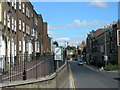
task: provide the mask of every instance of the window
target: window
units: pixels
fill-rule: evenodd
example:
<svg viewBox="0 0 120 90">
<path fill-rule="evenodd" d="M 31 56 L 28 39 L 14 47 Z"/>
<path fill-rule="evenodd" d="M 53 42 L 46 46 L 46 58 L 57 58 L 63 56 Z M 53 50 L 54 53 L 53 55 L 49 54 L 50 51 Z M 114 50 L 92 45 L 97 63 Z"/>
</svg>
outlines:
<svg viewBox="0 0 120 90">
<path fill-rule="evenodd" d="M 14 30 L 14 18 L 12 16 L 12 30 Z"/>
<path fill-rule="evenodd" d="M 14 26 L 14 30 L 16 33 L 16 20 L 14 20 L 14 24 L 15 22 Z"/>
<path fill-rule="evenodd" d="M 22 12 L 25 13 L 25 3 L 23 3 L 22 6 Z"/>
<path fill-rule="evenodd" d="M 28 51 L 29 44 L 27 42 L 26 45 L 26 51 Z"/>
<path fill-rule="evenodd" d="M 19 18 L 19 30 L 21 30 L 21 20 Z"/>
<path fill-rule="evenodd" d="M 28 16 L 28 7 L 26 7 L 26 16 Z"/>
<path fill-rule="evenodd" d="M 7 0 L 7 2 L 10 2 L 10 0 Z"/>
<path fill-rule="evenodd" d="M 10 16 L 11 15 L 7 14 L 7 23 L 8 21 L 7 25 L 9 29 L 10 27 Z"/>
<path fill-rule="evenodd" d="M 28 8 L 28 16 L 30 19 L 30 10 Z"/>
<path fill-rule="evenodd" d="M 31 28 L 31 36 L 34 36 L 34 28 Z"/>
<path fill-rule="evenodd" d="M 12 0 L 12 7 L 14 7 L 14 2 Z"/>
<path fill-rule="evenodd" d="M 6 11 L 4 11 L 4 25 L 6 25 Z"/>
<path fill-rule="evenodd" d="M 19 1 L 19 8 L 21 11 L 21 5 L 22 7 L 21 1 Z"/>
<path fill-rule="evenodd" d="M 19 51 L 21 51 L 21 41 L 19 41 Z"/>
<path fill-rule="evenodd" d="M 16 55 L 16 46 L 15 44 L 14 51 L 15 57 Z"/>
<path fill-rule="evenodd" d="M 15 0 L 14 4 L 14 8 L 16 11 L 16 0 Z"/>
<path fill-rule="evenodd" d="M 23 40 L 23 55 L 25 52 L 25 40 Z"/>
<path fill-rule="evenodd" d="M 28 25 L 28 34 L 30 34 L 30 27 Z"/>
<path fill-rule="evenodd" d="M 12 6 L 15 10 L 16 8 L 16 0 L 12 1 Z"/>
<path fill-rule="evenodd" d="M 23 32 L 25 32 L 25 23 L 23 22 L 22 24 L 23 28 Z"/>
<path fill-rule="evenodd" d="M 27 31 L 28 25 L 26 25 L 26 34 L 28 33 L 28 29 Z"/>
<path fill-rule="evenodd" d="M 35 19 L 35 24 L 36 26 L 38 22 L 36 16 Z"/>
<path fill-rule="evenodd" d="M 37 40 L 38 38 L 38 34 L 36 30 L 35 35 Z"/>
<path fill-rule="evenodd" d="M 26 16 L 29 17 L 30 17 L 30 12 L 28 7 L 26 7 Z"/>
<path fill-rule="evenodd" d="M 33 17 L 33 13 L 31 13 L 31 17 Z"/>
</svg>

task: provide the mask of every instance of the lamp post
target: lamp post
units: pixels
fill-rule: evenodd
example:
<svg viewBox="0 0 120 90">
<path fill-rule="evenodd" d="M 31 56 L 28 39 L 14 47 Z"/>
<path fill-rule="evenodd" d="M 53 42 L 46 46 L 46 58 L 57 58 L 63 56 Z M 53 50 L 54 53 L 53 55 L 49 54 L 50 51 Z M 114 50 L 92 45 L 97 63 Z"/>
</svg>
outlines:
<svg viewBox="0 0 120 90">
<path fill-rule="evenodd" d="M 107 30 L 106 29 L 108 28 L 104 27 L 104 31 L 105 39 L 105 55 L 104 56 L 105 66 L 107 66 L 108 57 L 107 54 L 107 31 L 106 33 Z"/>
</svg>

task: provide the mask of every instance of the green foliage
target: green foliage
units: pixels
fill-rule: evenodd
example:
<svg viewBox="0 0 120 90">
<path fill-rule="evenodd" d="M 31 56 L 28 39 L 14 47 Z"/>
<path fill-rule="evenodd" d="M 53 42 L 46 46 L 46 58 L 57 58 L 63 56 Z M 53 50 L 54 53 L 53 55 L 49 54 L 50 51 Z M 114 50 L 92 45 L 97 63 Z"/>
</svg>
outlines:
<svg viewBox="0 0 120 90">
<path fill-rule="evenodd" d="M 73 54 L 72 56 L 74 59 L 75 55 L 75 54 Z"/>
<path fill-rule="evenodd" d="M 118 70 L 118 65 L 107 64 L 109 65 L 105 67 L 104 70 L 109 71 Z"/>
<path fill-rule="evenodd" d="M 66 50 L 75 50 L 77 48 L 75 47 L 68 46 L 67 45 Z"/>
<path fill-rule="evenodd" d="M 54 41 L 53 44 L 54 45 L 58 46 L 59 45 L 57 41 Z"/>
</svg>

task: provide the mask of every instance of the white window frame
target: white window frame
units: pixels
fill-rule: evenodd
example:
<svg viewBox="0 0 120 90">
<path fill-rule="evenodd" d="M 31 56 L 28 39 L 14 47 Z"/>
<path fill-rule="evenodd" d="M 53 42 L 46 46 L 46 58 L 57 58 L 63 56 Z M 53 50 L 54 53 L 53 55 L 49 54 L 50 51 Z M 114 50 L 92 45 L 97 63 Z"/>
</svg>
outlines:
<svg viewBox="0 0 120 90">
<path fill-rule="evenodd" d="M 28 7 L 26 7 L 26 16 L 28 16 Z"/>
<path fill-rule="evenodd" d="M 25 32 L 25 23 L 23 22 L 22 24 L 23 32 Z"/>
<path fill-rule="evenodd" d="M 20 0 L 19 3 L 19 10 L 21 10 L 22 4 Z"/>
<path fill-rule="evenodd" d="M 4 12 L 4 25 L 6 25 L 7 18 L 7 14 L 5 10 Z"/>
<path fill-rule="evenodd" d="M 16 33 L 17 28 L 16 24 L 17 26 L 16 18 L 14 21 L 14 30 Z"/>
<path fill-rule="evenodd" d="M 16 11 L 16 0 L 15 0 L 14 4 L 14 8 Z"/>
<path fill-rule="evenodd" d="M 16 49 L 16 45 L 14 45 L 14 53 L 16 57 L 17 50 Z"/>
<path fill-rule="evenodd" d="M 25 3 L 23 3 L 22 6 L 22 12 L 25 13 Z"/>
<path fill-rule="evenodd" d="M 35 25 L 38 25 L 38 21 L 36 16 L 35 19 Z"/>
<path fill-rule="evenodd" d="M 22 47 L 21 49 L 22 41 L 19 41 L 19 51 L 21 51 Z"/>
<path fill-rule="evenodd" d="M 7 14 L 7 25 L 9 29 L 10 27 L 10 16 L 11 15 Z"/>
<path fill-rule="evenodd" d="M 12 16 L 12 29 L 14 32 L 14 18 Z"/>
<path fill-rule="evenodd" d="M 21 24 L 22 22 L 19 18 L 19 30 L 21 30 Z"/>
<path fill-rule="evenodd" d="M 12 1 L 12 7 L 14 7 L 14 1 Z"/>
<path fill-rule="evenodd" d="M 33 13 L 31 13 L 31 17 L 33 18 Z"/>
</svg>

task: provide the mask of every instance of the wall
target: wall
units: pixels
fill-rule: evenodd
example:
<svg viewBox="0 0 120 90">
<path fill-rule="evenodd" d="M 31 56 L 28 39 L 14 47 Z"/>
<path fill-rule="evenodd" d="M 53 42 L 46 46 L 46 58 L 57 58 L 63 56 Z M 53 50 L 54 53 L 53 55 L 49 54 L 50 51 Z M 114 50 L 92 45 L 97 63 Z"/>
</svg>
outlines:
<svg viewBox="0 0 120 90">
<path fill-rule="evenodd" d="M 20 89 L 25 88 L 69 88 L 69 76 L 68 65 L 66 64 L 64 65 L 60 68 L 56 72 L 49 76 L 47 76 L 43 78 L 33 79 L 24 81 L 20 81 L 8 83 L 3 83 L 2 86 L 3 84 L 3 89 L 2 90 L 6 89 L 6 87 L 9 88 L 7 87 L 14 88 L 22 88 Z"/>
</svg>

